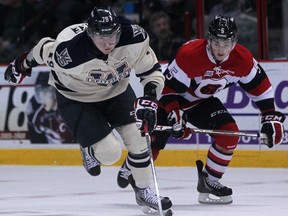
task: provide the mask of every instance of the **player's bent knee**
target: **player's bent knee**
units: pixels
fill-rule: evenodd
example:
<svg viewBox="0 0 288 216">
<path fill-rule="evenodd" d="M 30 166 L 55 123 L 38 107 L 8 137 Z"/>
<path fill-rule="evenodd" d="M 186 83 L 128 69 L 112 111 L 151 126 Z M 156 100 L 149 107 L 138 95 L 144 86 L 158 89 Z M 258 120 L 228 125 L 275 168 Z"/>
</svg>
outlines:
<svg viewBox="0 0 288 216">
<path fill-rule="evenodd" d="M 113 133 L 111 133 L 106 136 L 106 137 L 94 144 L 92 146 L 94 153 L 95 156 L 102 164 L 107 165 L 111 165 L 115 163 L 120 160 L 122 152 L 121 143 L 118 141 Z"/>
<path fill-rule="evenodd" d="M 239 139 L 239 137 L 237 136 L 230 136 L 220 135 L 216 135 L 215 137 L 215 141 L 218 145 L 224 149 L 230 150 L 234 150 L 237 146 Z M 235 122 L 231 122 L 229 123 L 228 123 L 219 128 L 221 130 L 226 130 L 230 131 L 239 132 L 239 129 Z"/>
<path fill-rule="evenodd" d="M 117 131 L 121 136 L 123 140 L 124 144 L 129 151 L 130 152 L 134 154 L 140 154 L 147 150 L 147 143 L 146 138 L 141 136 L 140 132 L 137 128 L 135 123 L 133 123 L 119 127 L 116 128 Z"/>
</svg>

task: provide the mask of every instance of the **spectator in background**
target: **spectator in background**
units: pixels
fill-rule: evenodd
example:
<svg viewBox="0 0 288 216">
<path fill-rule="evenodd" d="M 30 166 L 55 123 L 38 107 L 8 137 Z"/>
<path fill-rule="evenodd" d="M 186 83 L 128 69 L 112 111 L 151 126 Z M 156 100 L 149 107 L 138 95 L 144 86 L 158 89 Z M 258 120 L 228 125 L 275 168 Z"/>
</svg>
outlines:
<svg viewBox="0 0 288 216">
<path fill-rule="evenodd" d="M 41 38 L 47 36 L 52 37 L 56 37 L 61 30 L 65 27 L 72 24 L 82 22 L 90 12 L 90 9 L 94 7 L 94 1 L 70 0 L 43 0 L 39 1 L 35 0 L 29 0 L 29 2 L 33 2 L 33 7 L 38 11 L 37 16 L 33 17 L 30 22 L 37 26 L 41 34 L 37 40 L 37 41 Z"/>
<path fill-rule="evenodd" d="M 58 5 L 57 6 L 53 12 L 54 18 L 54 23 L 57 23 L 54 30 L 56 35 L 67 26 L 71 25 L 75 23 L 79 23 L 83 21 L 87 16 L 90 12 L 91 8 L 95 7 L 91 5 L 86 3 L 82 0 L 60 0 L 62 1 L 58 1 Z M 65 16 L 62 15 L 65 14 Z M 93 3 L 92 1 L 91 4 Z"/>
<path fill-rule="evenodd" d="M 142 1 L 142 11 L 139 23 L 140 26 L 144 28 L 149 35 L 150 36 L 152 35 L 152 31 L 151 27 L 149 23 L 149 19 L 151 15 L 152 14 L 156 12 L 162 11 L 162 6 L 160 1 L 158 0 L 146 0 Z"/>
<path fill-rule="evenodd" d="M 227 16 L 234 17 L 234 18 L 240 15 L 241 11 L 238 1 L 239 0 L 222 0 L 221 2 L 212 7 L 212 8 L 209 15 L 209 22 L 213 20 L 215 16 L 219 14 Z"/>
<path fill-rule="evenodd" d="M 44 72 L 40 72 L 36 80 L 35 89 L 35 95 L 30 99 L 29 104 L 27 109 L 28 123 L 28 131 L 31 144 L 32 143 L 45 143 L 52 144 L 73 143 L 75 142 L 74 138 L 72 134 L 64 122 L 62 118 L 59 113 L 56 98 L 55 89 L 48 84 L 49 74 L 48 70 Z"/>
<path fill-rule="evenodd" d="M 257 19 L 255 16 L 255 8 L 253 9 L 249 2 L 242 0 L 223 0 L 219 3 L 214 5 L 211 10 L 210 14 L 206 18 L 206 22 L 205 20 L 206 25 L 212 20 L 213 20 L 216 15 L 221 15 L 230 17 L 234 17 L 238 25 L 239 31 L 243 33 L 239 35 L 238 40 L 239 43 L 247 47 L 251 51 L 254 56 L 257 56 L 258 47 L 257 46 Z M 205 29 L 208 30 L 207 26 Z"/>
<path fill-rule="evenodd" d="M 111 7 L 116 13 L 117 14 L 121 16 L 124 16 L 124 9 L 123 5 L 124 5 L 126 0 L 111 0 L 107 2 L 111 2 L 108 4 L 112 6 Z"/>
<path fill-rule="evenodd" d="M 12 61 L 15 57 L 16 54 L 25 50 L 32 45 L 37 37 L 38 31 L 34 28 L 25 29 L 24 26 L 32 17 L 36 15 L 36 13 L 33 9 L 32 5 L 28 2 L 21 0 L 6 0 L 0 2 L 0 27 L 1 25 L 0 32 L 0 63 L 6 63 Z M 21 44 L 21 47 L 19 41 L 25 37 L 25 44 Z"/>
<path fill-rule="evenodd" d="M 168 15 L 166 13 L 162 12 L 156 12 L 151 15 L 149 22 L 151 27 L 152 33 L 150 43 L 150 45 L 157 57 L 159 61 L 169 61 L 173 59 L 175 55 L 178 48 L 184 43 L 185 43 L 185 39 L 178 36 L 171 31 L 170 24 L 170 19 Z"/>
<path fill-rule="evenodd" d="M 185 38 L 185 28 L 186 24 L 185 22 L 189 21 L 189 25 L 186 25 L 190 27 L 190 37 L 193 38 L 195 34 L 195 31 L 192 24 L 196 16 L 196 1 L 194 0 L 161 0 L 162 4 L 163 10 L 169 16 L 171 20 L 171 30 L 180 37 L 181 37 Z M 185 17 L 188 12 L 189 16 L 189 20 L 185 20 Z"/>
<path fill-rule="evenodd" d="M 52 37 L 56 37 L 61 30 L 65 27 L 75 23 L 81 23 L 87 16 L 90 12 L 90 10 L 96 6 L 106 5 L 108 0 L 39 0 L 6 0 L 0 2 L 0 63 L 10 63 L 18 53 L 21 53 L 33 46 L 42 38 L 46 36 Z M 117 11 L 121 10 L 120 4 L 124 0 L 118 1 L 114 0 L 110 0 L 112 7 L 117 9 Z"/>
</svg>

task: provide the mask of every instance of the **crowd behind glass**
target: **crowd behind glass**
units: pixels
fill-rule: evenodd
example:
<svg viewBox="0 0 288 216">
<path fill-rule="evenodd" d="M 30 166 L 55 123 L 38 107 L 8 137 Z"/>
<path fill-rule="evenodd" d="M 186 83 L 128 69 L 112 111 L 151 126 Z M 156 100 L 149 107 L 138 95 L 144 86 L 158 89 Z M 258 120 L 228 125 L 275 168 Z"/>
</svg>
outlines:
<svg viewBox="0 0 288 216">
<path fill-rule="evenodd" d="M 96 0 L 6 0 L 0 2 L 0 64 L 6 64 L 10 62 L 20 53 L 33 47 L 37 41 L 46 36 L 54 37 L 65 27 L 76 23 L 83 22 L 93 7 L 98 4 Z M 109 0 L 110 4 L 119 15 L 125 16 L 133 22 L 139 24 L 149 33 L 151 40 L 151 46 L 155 52 L 160 61 L 169 61 L 181 44 L 188 40 L 185 37 L 185 12 L 189 13 L 190 21 L 189 31 L 192 39 L 196 39 L 196 0 L 133 0 L 129 1 L 121 0 Z M 258 55 L 258 42 L 256 0 L 204 0 L 204 29 L 207 30 L 207 25 L 215 15 L 219 14 L 236 17 L 235 18 L 240 30 L 239 39 L 239 43 L 245 45 L 253 54 L 257 59 Z M 288 2 L 267 0 L 266 3 L 267 10 L 268 44 L 268 59 L 287 59 L 288 53 L 287 31 L 288 27 Z"/>
</svg>

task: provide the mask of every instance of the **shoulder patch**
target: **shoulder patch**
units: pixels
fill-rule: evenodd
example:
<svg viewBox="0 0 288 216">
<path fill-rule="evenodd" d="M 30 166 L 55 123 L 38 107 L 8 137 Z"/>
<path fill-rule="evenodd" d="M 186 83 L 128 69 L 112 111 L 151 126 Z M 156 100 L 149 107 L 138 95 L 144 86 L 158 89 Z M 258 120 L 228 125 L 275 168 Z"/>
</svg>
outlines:
<svg viewBox="0 0 288 216">
<path fill-rule="evenodd" d="M 64 41 L 58 44 L 55 50 L 53 58 L 54 58 L 55 63 L 61 67 L 61 68 L 70 69 L 78 66 L 96 57 L 97 58 L 96 54 L 93 50 L 93 47 L 91 43 L 92 43 L 88 37 L 86 31 L 83 32 L 76 35 L 70 40 Z"/>
<path fill-rule="evenodd" d="M 145 41 L 148 37 L 148 35 L 146 31 L 141 27 L 139 25 L 127 23 L 121 23 L 121 27 L 122 33 L 119 41 L 116 47 L 119 47 L 134 44 L 141 43 Z"/>
<path fill-rule="evenodd" d="M 56 50 L 56 55 L 57 61 L 61 67 L 64 67 L 70 63 L 68 62 L 72 62 L 72 60 L 68 52 L 68 49 L 66 48 L 59 53 Z"/>
<path fill-rule="evenodd" d="M 133 37 L 137 37 L 138 35 L 142 35 L 144 40 L 145 38 L 146 40 L 147 35 L 146 37 L 146 33 L 144 29 L 138 25 L 131 25 L 133 32 Z"/>
<path fill-rule="evenodd" d="M 88 24 L 86 23 L 84 23 L 80 25 L 74 25 L 70 27 L 72 31 L 76 34 L 80 33 L 84 31 L 88 28 Z"/>
</svg>

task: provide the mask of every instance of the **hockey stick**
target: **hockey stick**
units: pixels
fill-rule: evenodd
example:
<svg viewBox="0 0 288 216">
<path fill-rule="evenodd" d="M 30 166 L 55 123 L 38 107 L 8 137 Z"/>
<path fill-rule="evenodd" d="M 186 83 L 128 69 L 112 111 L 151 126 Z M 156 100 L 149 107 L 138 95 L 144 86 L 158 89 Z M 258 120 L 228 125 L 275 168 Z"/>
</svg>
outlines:
<svg viewBox="0 0 288 216">
<path fill-rule="evenodd" d="M 153 177 L 155 187 L 157 198 L 158 205 L 160 216 L 165 216 L 163 215 L 161 199 L 160 195 L 159 190 L 157 179 L 156 172 L 154 164 L 153 156 L 151 146 L 151 138 L 149 134 L 148 125 L 147 121 L 144 121 L 143 123 L 145 136 L 146 138 L 148 149 L 148 154 L 149 152 L 151 166 Z"/>
<path fill-rule="evenodd" d="M 199 133 L 214 134 L 230 136 L 237 136 L 254 137 L 264 139 L 268 138 L 267 137 L 267 135 L 263 133 L 242 132 L 238 132 L 225 130 L 218 130 L 206 129 L 188 128 L 190 131 L 190 133 Z M 172 126 L 168 126 L 158 125 L 153 129 L 156 131 L 170 131 L 172 130 Z"/>
</svg>

